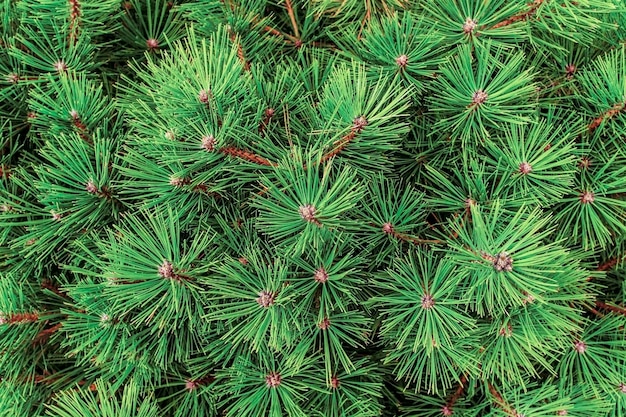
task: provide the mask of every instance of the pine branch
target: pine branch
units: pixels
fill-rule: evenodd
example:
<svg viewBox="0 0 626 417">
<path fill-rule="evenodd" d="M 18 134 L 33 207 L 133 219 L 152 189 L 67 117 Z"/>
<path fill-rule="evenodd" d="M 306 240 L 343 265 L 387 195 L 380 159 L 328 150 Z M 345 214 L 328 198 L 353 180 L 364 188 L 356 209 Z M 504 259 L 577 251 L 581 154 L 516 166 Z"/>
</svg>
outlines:
<svg viewBox="0 0 626 417">
<path fill-rule="evenodd" d="M 70 12 L 69 35 L 71 44 L 75 44 L 76 43 L 78 36 L 81 14 L 81 6 L 78 0 L 69 0 Z"/>
<path fill-rule="evenodd" d="M 277 164 L 266 159 L 251 152 L 247 151 L 231 146 L 227 147 L 223 147 L 218 151 L 224 154 L 243 159 L 256 164 L 266 166 L 277 166 Z"/>
<path fill-rule="evenodd" d="M 7 324 L 12 324 L 33 323 L 39 321 L 39 314 L 36 312 L 26 312 L 24 313 L 19 313 L 9 314 L 8 317 L 2 319 L 1 321 Z"/>
<path fill-rule="evenodd" d="M 38 344 L 42 344 L 46 343 L 52 334 L 53 334 L 60 329 L 63 325 L 62 323 L 57 323 L 57 324 L 50 328 L 46 329 L 43 330 L 38 333 L 32 341 L 33 345 Z"/>
<path fill-rule="evenodd" d="M 496 29 L 507 26 L 511 25 L 518 22 L 527 20 L 534 16 L 537 10 L 546 0 L 534 0 L 533 2 L 528 4 L 530 6 L 528 10 L 515 15 L 496 24 L 489 29 Z"/>
<path fill-rule="evenodd" d="M 622 103 L 618 103 L 613 106 L 613 108 L 598 116 L 589 124 L 588 129 L 591 132 L 595 131 L 604 121 L 608 120 L 622 112 L 626 110 L 626 102 Z"/>
<path fill-rule="evenodd" d="M 502 409 L 505 413 L 511 417 L 519 417 L 519 415 L 514 408 L 510 406 L 494 386 L 490 383 L 488 383 L 489 390 L 493 396 L 495 400 L 495 404 Z"/>
<path fill-rule="evenodd" d="M 450 398 L 442 409 L 442 414 L 445 416 L 450 416 L 454 414 L 454 406 L 458 400 L 463 394 L 465 390 L 465 386 L 467 382 L 467 377 L 464 373 L 459 381 L 459 385 L 456 390 Z"/>
<path fill-rule="evenodd" d="M 616 313 L 622 315 L 626 316 L 626 308 L 619 306 L 614 305 L 610 305 L 604 302 L 598 300 L 597 299 L 595 303 L 598 308 L 608 310 Z"/>
<path fill-rule="evenodd" d="M 390 235 L 397 239 L 417 245 L 432 244 L 444 244 L 445 242 L 441 240 L 435 239 L 421 239 L 413 237 L 403 233 L 397 232 L 394 228 L 390 223 L 385 223 L 382 228 L 383 233 Z M 375 227 L 379 226 L 375 224 L 370 224 Z"/>
<path fill-rule="evenodd" d="M 324 163 L 344 150 L 353 139 L 367 126 L 368 122 L 364 116 L 361 116 L 354 119 L 353 124 L 349 133 L 342 137 L 339 141 L 335 142 L 336 147 L 331 151 L 325 154 L 321 159 L 320 163 Z"/>
<path fill-rule="evenodd" d="M 295 35 L 299 40 L 300 36 L 299 31 L 294 12 L 292 5 L 290 0 L 285 0 L 286 5 L 289 17 L 291 21 L 292 26 L 294 30 Z"/>
</svg>

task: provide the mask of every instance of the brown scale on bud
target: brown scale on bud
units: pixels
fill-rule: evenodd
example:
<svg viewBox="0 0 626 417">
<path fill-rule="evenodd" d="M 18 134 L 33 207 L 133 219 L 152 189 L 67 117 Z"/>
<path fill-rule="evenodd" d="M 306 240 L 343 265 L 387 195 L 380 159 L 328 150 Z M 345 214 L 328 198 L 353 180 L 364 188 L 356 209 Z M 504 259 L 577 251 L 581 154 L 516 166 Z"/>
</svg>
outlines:
<svg viewBox="0 0 626 417">
<path fill-rule="evenodd" d="M 543 149 L 544 152 L 546 152 L 550 150 L 552 146 L 549 142 L 548 145 L 547 143 Z"/>
<path fill-rule="evenodd" d="M 163 278 L 171 279 L 175 277 L 173 265 L 168 261 L 164 260 L 162 264 L 158 267 L 158 271 L 159 275 Z"/>
<path fill-rule="evenodd" d="M 327 271 L 323 268 L 325 267 L 319 267 L 314 273 L 314 280 L 319 283 L 325 283 L 327 282 L 329 277 Z"/>
<path fill-rule="evenodd" d="M 586 170 L 587 169 L 590 167 L 591 163 L 590 159 L 587 157 L 582 157 L 578 164 L 578 168 Z"/>
<path fill-rule="evenodd" d="M 558 416 L 567 416 L 568 414 L 567 410 L 559 410 L 557 413 Z"/>
<path fill-rule="evenodd" d="M 186 178 L 174 177 L 172 177 L 169 182 L 169 184 L 175 187 L 181 187 L 190 183 L 190 180 Z"/>
<path fill-rule="evenodd" d="M 191 392 L 197 389 L 199 385 L 196 381 L 191 380 L 187 379 L 185 385 L 185 389 Z"/>
<path fill-rule="evenodd" d="M 466 20 L 463 25 L 463 32 L 468 35 L 474 34 L 473 33 L 477 26 L 477 22 L 471 18 L 467 16 Z"/>
<path fill-rule="evenodd" d="M 470 209 L 469 208 L 476 205 L 477 204 L 475 200 L 470 197 L 469 197 L 464 201 L 464 205 L 466 209 Z"/>
<path fill-rule="evenodd" d="M 530 174 L 529 173 L 533 170 L 531 165 L 529 163 L 525 162 L 524 162 L 519 165 L 519 172 L 524 175 Z"/>
<path fill-rule="evenodd" d="M 275 110 L 272 108 L 267 108 L 264 113 L 265 117 L 268 118 L 268 119 L 273 117 L 275 113 Z"/>
<path fill-rule="evenodd" d="M 595 200 L 595 196 L 593 192 L 589 191 L 586 191 L 582 193 L 580 197 L 581 204 L 589 204 L 594 202 Z"/>
<path fill-rule="evenodd" d="M 574 350 L 581 354 L 586 352 L 587 346 L 583 341 L 577 340 L 574 344 Z"/>
<path fill-rule="evenodd" d="M 621 393 L 626 394 L 626 383 L 620 383 L 618 387 Z"/>
<path fill-rule="evenodd" d="M 79 112 L 74 109 L 73 108 L 70 112 L 70 117 L 74 120 L 78 120 L 79 118 Z"/>
<path fill-rule="evenodd" d="M 20 78 L 18 74 L 12 73 L 6 77 L 6 81 L 11 84 L 16 84 L 19 82 Z"/>
<path fill-rule="evenodd" d="M 330 327 L 331 323 L 329 319 L 330 318 L 325 318 L 317 324 L 318 328 L 322 330 L 326 330 Z"/>
<path fill-rule="evenodd" d="M 421 297 L 421 307 L 426 310 L 430 309 L 435 305 L 435 301 L 431 294 L 426 294 Z"/>
<path fill-rule="evenodd" d="M 198 94 L 198 99 L 201 103 L 205 104 L 208 103 L 209 99 L 209 92 L 207 92 L 207 90 L 202 89 Z"/>
<path fill-rule="evenodd" d="M 510 272 L 512 269 L 513 260 L 508 254 L 507 252 L 502 252 L 495 256 L 493 262 L 493 266 L 495 270 L 499 272 L 504 271 Z"/>
<path fill-rule="evenodd" d="M 407 66 L 408 62 L 408 58 L 407 55 L 404 54 L 397 57 L 395 61 L 398 66 L 403 69 Z"/>
<path fill-rule="evenodd" d="M 95 195 L 98 193 L 98 189 L 94 182 L 91 180 L 89 181 L 88 181 L 85 188 L 88 193 L 94 195 Z"/>
<path fill-rule="evenodd" d="M 485 103 L 488 98 L 488 94 L 484 91 L 482 90 L 478 90 L 472 94 L 472 105 L 478 106 L 483 104 L 484 103 Z"/>
<path fill-rule="evenodd" d="M 207 136 L 203 136 L 202 141 L 202 148 L 209 152 L 213 152 L 215 150 L 216 140 L 213 135 L 209 135 Z"/>
<path fill-rule="evenodd" d="M 10 205 L 5 204 L 1 204 L 3 205 L 0 205 L 0 211 L 7 213 L 7 212 L 11 212 L 13 209 Z"/>
<path fill-rule="evenodd" d="M 55 221 L 60 221 L 62 219 L 62 215 L 52 210 L 51 212 L 50 210 L 51 216 L 52 214 L 52 219 Z"/>
<path fill-rule="evenodd" d="M 239 258 L 238 259 L 238 260 L 241 264 L 245 266 L 246 264 L 247 266 L 249 262 L 245 257 L 241 257 Z"/>
<path fill-rule="evenodd" d="M 299 39 L 297 39 L 294 43 L 294 47 L 297 49 L 299 49 L 303 46 L 303 42 Z"/>
<path fill-rule="evenodd" d="M 262 307 L 266 308 L 269 307 L 274 304 L 274 299 L 275 295 L 271 292 L 266 290 L 264 290 L 258 293 L 259 297 L 257 299 L 256 297 L 256 302 Z"/>
<path fill-rule="evenodd" d="M 442 415 L 447 416 L 452 416 L 453 414 L 452 408 L 447 405 L 445 405 L 441 410 Z"/>
<path fill-rule="evenodd" d="M 506 328 L 504 325 L 499 331 L 499 335 L 505 337 L 511 337 L 512 335 L 513 330 L 511 324 L 507 324 Z"/>
<path fill-rule="evenodd" d="M 394 233 L 394 229 L 391 223 L 387 222 L 388 223 L 384 223 L 382 227 L 382 231 L 386 234 L 392 234 Z"/>
<path fill-rule="evenodd" d="M 299 209 L 299 213 L 301 218 L 309 222 L 313 222 L 316 221 L 316 210 L 314 206 L 309 204 L 298 207 L 300 208 Z"/>
<path fill-rule="evenodd" d="M 174 131 L 168 130 L 164 135 L 166 139 L 171 140 L 175 140 L 176 138 Z"/>
<path fill-rule="evenodd" d="M 59 73 L 62 73 L 66 71 L 67 70 L 67 66 L 63 60 L 58 60 L 60 61 L 55 62 L 53 66 L 55 70 Z"/>
<path fill-rule="evenodd" d="M 567 79 L 571 79 L 574 75 L 576 73 L 577 69 L 576 65 L 569 63 L 571 64 L 566 65 L 565 70 Z"/>
<path fill-rule="evenodd" d="M 279 386 L 281 384 L 282 378 L 280 374 L 280 373 L 275 372 L 271 372 L 271 373 L 267 375 L 265 379 L 266 381 L 266 386 L 271 388 L 275 388 Z"/>
<path fill-rule="evenodd" d="M 159 48 L 159 44 L 157 39 L 151 38 L 146 41 L 146 45 L 149 51 L 150 49 L 151 51 L 156 49 Z"/>
<path fill-rule="evenodd" d="M 356 133 L 360 133 L 368 124 L 368 122 L 365 116 L 358 116 L 360 117 L 356 117 L 353 121 L 353 125 L 351 129 L 351 130 Z"/>
<path fill-rule="evenodd" d="M 340 385 L 340 381 L 338 377 L 335 375 L 334 375 L 331 377 L 330 384 L 333 389 L 338 389 Z"/>
</svg>

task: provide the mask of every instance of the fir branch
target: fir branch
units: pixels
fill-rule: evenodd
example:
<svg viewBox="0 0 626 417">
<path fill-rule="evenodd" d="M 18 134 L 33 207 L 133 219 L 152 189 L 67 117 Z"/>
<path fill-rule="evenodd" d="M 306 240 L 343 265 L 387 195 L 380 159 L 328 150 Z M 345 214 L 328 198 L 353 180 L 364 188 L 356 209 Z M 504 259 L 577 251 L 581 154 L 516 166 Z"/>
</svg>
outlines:
<svg viewBox="0 0 626 417">
<path fill-rule="evenodd" d="M 624 111 L 626 111 L 626 102 L 622 103 L 618 103 L 613 106 L 613 108 L 605 112 L 597 117 L 589 124 L 588 128 L 589 132 L 593 132 L 604 122 Z"/>
<path fill-rule="evenodd" d="M 528 4 L 529 9 L 525 11 L 515 15 L 496 24 L 489 29 L 496 29 L 514 24 L 515 23 L 528 20 L 534 16 L 538 9 L 546 0 L 534 0 L 533 2 Z"/>
</svg>

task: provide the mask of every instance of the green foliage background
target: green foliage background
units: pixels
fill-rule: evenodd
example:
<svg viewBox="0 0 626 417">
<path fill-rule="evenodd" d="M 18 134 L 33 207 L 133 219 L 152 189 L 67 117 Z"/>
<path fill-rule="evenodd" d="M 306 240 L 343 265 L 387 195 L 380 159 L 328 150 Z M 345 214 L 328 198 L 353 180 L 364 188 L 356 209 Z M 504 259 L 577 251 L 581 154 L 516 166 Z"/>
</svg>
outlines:
<svg viewBox="0 0 626 417">
<path fill-rule="evenodd" d="M 237 0 L 0 0 L 0 417 L 32 417 L 395 416 L 626 417 L 626 289 L 623 263 L 626 253 L 626 5 L 622 0 Z"/>
</svg>

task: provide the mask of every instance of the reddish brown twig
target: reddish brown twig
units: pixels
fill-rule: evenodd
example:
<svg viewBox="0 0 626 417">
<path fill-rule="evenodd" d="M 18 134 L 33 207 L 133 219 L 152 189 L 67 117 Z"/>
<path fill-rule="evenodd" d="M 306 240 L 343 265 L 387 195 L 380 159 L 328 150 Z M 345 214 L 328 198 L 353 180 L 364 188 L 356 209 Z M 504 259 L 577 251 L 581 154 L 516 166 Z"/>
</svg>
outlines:
<svg viewBox="0 0 626 417">
<path fill-rule="evenodd" d="M 300 36 L 297 23 L 292 5 L 290 0 L 285 0 L 287 10 L 292 26 L 294 30 L 295 37 L 299 39 L 301 37 Z"/>
<path fill-rule="evenodd" d="M 588 129 L 591 132 L 598 128 L 603 122 L 610 119 L 615 116 L 621 112 L 626 110 L 626 102 L 624 103 L 618 103 L 613 106 L 613 108 L 609 110 L 597 117 L 589 124 Z"/>
<path fill-rule="evenodd" d="M 78 0 L 69 0 L 70 11 L 69 20 L 69 36 L 71 44 L 75 44 L 77 40 L 79 32 L 79 28 L 81 13 L 81 8 L 80 4 Z"/>
<path fill-rule="evenodd" d="M 396 231 L 391 223 L 385 223 L 381 228 L 382 232 L 400 240 L 417 245 L 432 244 L 442 244 L 446 242 L 436 239 L 421 239 Z M 379 226 L 371 223 L 369 224 L 375 227 Z"/>
<path fill-rule="evenodd" d="M 231 146 L 229 147 L 224 147 L 219 150 L 223 154 L 243 159 L 256 164 L 266 166 L 276 166 L 277 164 L 266 159 L 251 152 L 240 149 Z"/>
<path fill-rule="evenodd" d="M 507 403 L 502 396 L 490 382 L 488 385 L 489 389 L 495 400 L 496 405 L 502 409 L 506 414 L 512 417 L 518 417 L 518 415 L 514 408 Z"/>
<path fill-rule="evenodd" d="M 539 7 L 543 4 L 545 0 L 534 0 L 533 2 L 528 4 L 529 9 L 525 11 L 512 16 L 496 24 L 488 29 L 495 29 L 503 27 L 508 26 L 517 22 L 527 20 L 533 16 L 536 12 Z"/>
<path fill-rule="evenodd" d="M 74 109 L 70 112 L 72 119 L 72 124 L 76 129 L 80 137 L 88 143 L 93 145 L 93 141 L 90 136 L 88 129 L 86 125 L 82 120 L 78 113 Z"/>
<path fill-rule="evenodd" d="M 611 311 L 616 313 L 622 315 L 626 316 L 626 308 L 620 306 L 610 305 L 598 300 L 597 299 L 595 303 L 598 308 Z"/>
<path fill-rule="evenodd" d="M 32 342 L 34 346 L 34 344 L 43 344 L 47 342 L 51 335 L 55 333 L 57 331 L 62 327 L 62 323 L 58 323 L 52 327 L 41 331 L 36 335 Z"/>
<path fill-rule="evenodd" d="M 454 406 L 460 397 L 463 395 L 467 381 L 467 377 L 463 374 L 459 382 L 459 385 L 453 395 L 449 399 L 445 405 L 442 409 L 442 414 L 445 416 L 449 416 L 453 415 L 454 411 Z"/>
<path fill-rule="evenodd" d="M 271 120 L 275 113 L 274 109 L 270 107 L 269 107 L 265 110 L 263 119 L 259 125 L 259 134 L 262 136 L 264 133 Z"/>
<path fill-rule="evenodd" d="M 24 313 L 17 313 L 9 314 L 7 318 L 4 319 L 6 324 L 12 324 L 31 323 L 39 321 L 39 314 L 35 312 L 26 312 Z"/>
</svg>

